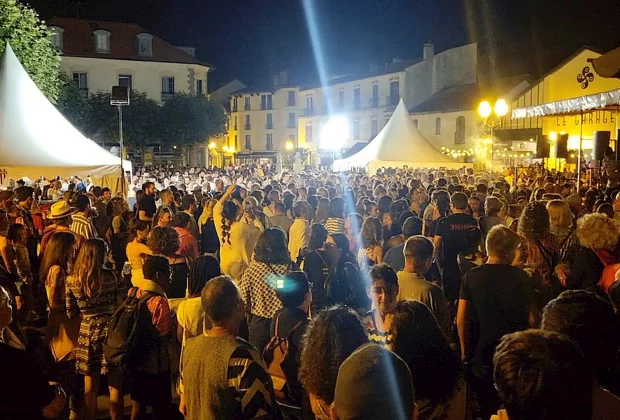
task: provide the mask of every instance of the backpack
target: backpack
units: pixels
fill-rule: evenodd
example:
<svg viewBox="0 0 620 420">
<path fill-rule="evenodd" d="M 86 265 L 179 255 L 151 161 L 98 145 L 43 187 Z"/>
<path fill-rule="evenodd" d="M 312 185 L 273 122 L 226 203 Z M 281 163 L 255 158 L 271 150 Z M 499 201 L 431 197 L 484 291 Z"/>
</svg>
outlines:
<svg viewBox="0 0 620 420">
<path fill-rule="evenodd" d="M 146 304 L 149 299 L 158 295 L 148 291 L 140 298 L 136 297 L 138 289 L 134 287 L 130 290 L 126 299 L 115 311 L 111 317 L 108 326 L 108 332 L 103 344 L 103 354 L 110 365 L 119 366 L 128 366 L 135 357 L 146 353 L 149 345 L 157 335 L 157 330 L 153 324 Z"/>
<path fill-rule="evenodd" d="M 291 330 L 286 338 L 278 336 L 279 330 L 279 323 L 280 313 L 276 318 L 275 330 L 274 335 L 263 351 L 263 358 L 267 366 L 269 374 L 272 380 L 276 398 L 283 401 L 287 401 L 295 403 L 300 403 L 293 400 L 299 399 L 291 391 L 291 382 L 296 381 L 296 368 L 295 355 L 297 350 L 290 340 L 291 335 L 303 324 L 303 321 L 298 322 Z"/>
</svg>

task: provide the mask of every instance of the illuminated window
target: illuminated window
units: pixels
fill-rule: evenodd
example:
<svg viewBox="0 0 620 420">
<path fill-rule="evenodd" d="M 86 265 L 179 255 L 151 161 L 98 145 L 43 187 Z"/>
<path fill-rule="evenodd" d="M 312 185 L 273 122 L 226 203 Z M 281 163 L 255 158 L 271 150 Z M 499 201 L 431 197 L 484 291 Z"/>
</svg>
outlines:
<svg viewBox="0 0 620 420">
<path fill-rule="evenodd" d="M 104 30 L 94 30 L 95 40 L 95 48 L 97 53 L 108 54 L 110 53 L 110 38 L 111 32 Z"/>
</svg>

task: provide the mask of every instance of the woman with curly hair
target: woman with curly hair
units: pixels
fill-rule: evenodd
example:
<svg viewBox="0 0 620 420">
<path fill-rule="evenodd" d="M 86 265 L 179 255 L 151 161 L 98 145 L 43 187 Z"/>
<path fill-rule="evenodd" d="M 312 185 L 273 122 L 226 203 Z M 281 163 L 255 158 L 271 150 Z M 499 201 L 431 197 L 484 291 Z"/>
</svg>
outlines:
<svg viewBox="0 0 620 420">
<path fill-rule="evenodd" d="M 419 410 L 419 419 L 445 418 L 452 419 L 461 419 L 466 418 L 466 388 L 462 370 L 455 354 L 450 347 L 448 341 L 442 333 L 433 314 L 426 305 L 420 302 L 411 300 L 406 300 L 398 303 L 392 312 L 387 316 L 386 327 L 391 338 L 391 343 L 387 346 L 405 361 L 411 370 L 415 390 L 416 404 Z"/>
<path fill-rule="evenodd" d="M 359 265 L 362 271 L 370 267 L 383 261 L 383 248 L 381 243 L 383 230 L 382 224 L 378 218 L 373 217 L 369 217 L 362 224 L 360 235 L 360 244 L 357 256 Z"/>
<path fill-rule="evenodd" d="M 229 199 L 235 190 L 237 184 L 232 184 L 226 191 L 215 205 L 213 215 L 215 226 L 220 242 L 220 261 L 222 273 L 229 276 L 238 283 L 244 272 L 250 264 L 255 245 L 261 233 L 257 227 L 240 221 L 244 214 L 243 210 L 233 201 Z"/>
<path fill-rule="evenodd" d="M 616 271 L 620 270 L 620 224 L 612 219 L 601 213 L 591 213 L 579 219 L 577 223 L 577 237 L 581 245 L 593 251 L 597 256 L 604 268 L 597 285 L 606 292 L 615 281 L 615 275 Z M 596 269 L 595 265 L 592 269 Z"/>
<path fill-rule="evenodd" d="M 151 233 L 148 240 L 148 245 L 154 255 L 163 257 L 167 259 L 172 273 L 170 286 L 166 295 L 171 299 L 181 299 L 186 297 L 187 282 L 189 271 L 189 260 L 185 257 L 178 254 L 180 243 L 179 235 L 175 229 L 168 227 L 156 227 Z"/>
<path fill-rule="evenodd" d="M 294 269 L 288 250 L 286 236 L 280 228 L 268 228 L 260 236 L 257 242 L 253 260 L 243 274 L 239 286 L 249 319 L 249 342 L 259 349 L 263 349 L 268 343 L 270 339 L 270 333 L 269 329 L 271 320 L 277 311 L 282 309 L 282 304 L 277 297 L 275 290 L 279 281 L 287 274 Z"/>
<path fill-rule="evenodd" d="M 304 336 L 300 362 L 299 379 L 304 389 L 309 395 L 312 411 L 317 420 L 330 420 L 330 405 L 333 403 L 338 372 L 341 365 L 356 349 L 368 342 L 368 336 L 359 316 L 352 309 L 341 306 L 335 306 L 321 312 L 311 321 Z"/>
<path fill-rule="evenodd" d="M 559 259 L 556 236 L 550 230 L 550 225 L 549 214 L 544 203 L 536 201 L 527 204 L 520 218 L 518 226 L 518 234 L 523 238 L 522 249 L 523 254 L 521 257 L 526 269 L 531 269 L 534 273 L 539 275 L 539 290 L 543 305 L 559 295 L 562 291 L 562 287 L 552 274 Z"/>
</svg>

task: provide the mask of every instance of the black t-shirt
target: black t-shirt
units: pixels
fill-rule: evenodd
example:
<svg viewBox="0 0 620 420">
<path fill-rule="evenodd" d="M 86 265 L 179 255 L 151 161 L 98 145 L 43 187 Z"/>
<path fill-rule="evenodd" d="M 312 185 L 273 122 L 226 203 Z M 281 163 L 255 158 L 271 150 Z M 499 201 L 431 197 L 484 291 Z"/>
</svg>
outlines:
<svg viewBox="0 0 620 420">
<path fill-rule="evenodd" d="M 55 399 L 54 387 L 50 385 L 44 376 L 36 360 L 25 351 L 13 348 L 0 342 L 0 372 L 2 372 L 2 379 L 0 383 L 0 418 L 7 419 L 43 419 L 42 409 Z"/>
<path fill-rule="evenodd" d="M 138 204 L 139 206 L 139 211 L 145 211 L 146 215 L 149 217 L 153 217 L 155 214 L 157 210 L 154 197 L 153 195 L 147 195 L 145 194 Z"/>
<path fill-rule="evenodd" d="M 475 346 L 474 359 L 490 366 L 495 349 L 503 335 L 518 331 L 528 329 L 528 317 L 534 292 L 530 280 L 525 271 L 520 268 L 502 264 L 486 264 L 469 270 L 464 275 L 460 291 L 460 299 L 469 301 L 475 313 L 479 331 L 478 341 Z"/>
<path fill-rule="evenodd" d="M 444 283 L 447 279 L 450 281 L 460 281 L 460 274 L 457 259 L 459 253 L 465 251 L 468 230 L 472 227 L 477 227 L 477 221 L 472 217 L 463 213 L 457 213 L 443 218 L 438 221 L 435 235 L 442 237 L 441 248 L 441 264 L 444 269 Z"/>
</svg>

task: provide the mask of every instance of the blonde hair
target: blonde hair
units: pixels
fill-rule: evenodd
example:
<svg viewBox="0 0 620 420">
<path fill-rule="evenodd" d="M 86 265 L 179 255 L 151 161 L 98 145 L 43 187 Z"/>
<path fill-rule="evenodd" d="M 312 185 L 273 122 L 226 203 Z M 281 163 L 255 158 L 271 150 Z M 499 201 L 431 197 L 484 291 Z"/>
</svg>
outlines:
<svg viewBox="0 0 620 420">
<path fill-rule="evenodd" d="M 105 261 L 105 254 L 106 250 L 104 241 L 98 238 L 94 238 L 86 241 L 81 248 L 73 268 L 72 279 L 75 285 L 80 288 L 83 293 L 90 298 L 93 297 L 101 292 L 103 279 L 102 278 L 103 265 Z"/>
<path fill-rule="evenodd" d="M 572 214 L 570 210 L 570 206 L 565 201 L 559 200 L 553 200 L 548 202 L 546 207 L 549 214 L 550 225 L 552 230 L 556 229 L 567 229 L 571 227 L 573 223 Z"/>
<path fill-rule="evenodd" d="M 603 214 L 597 213 L 592 213 L 585 216 L 578 220 L 577 225 L 577 235 L 580 245 L 594 249 L 602 249 L 613 250 L 617 245 L 620 238 L 620 226 L 617 222 Z"/>
</svg>

